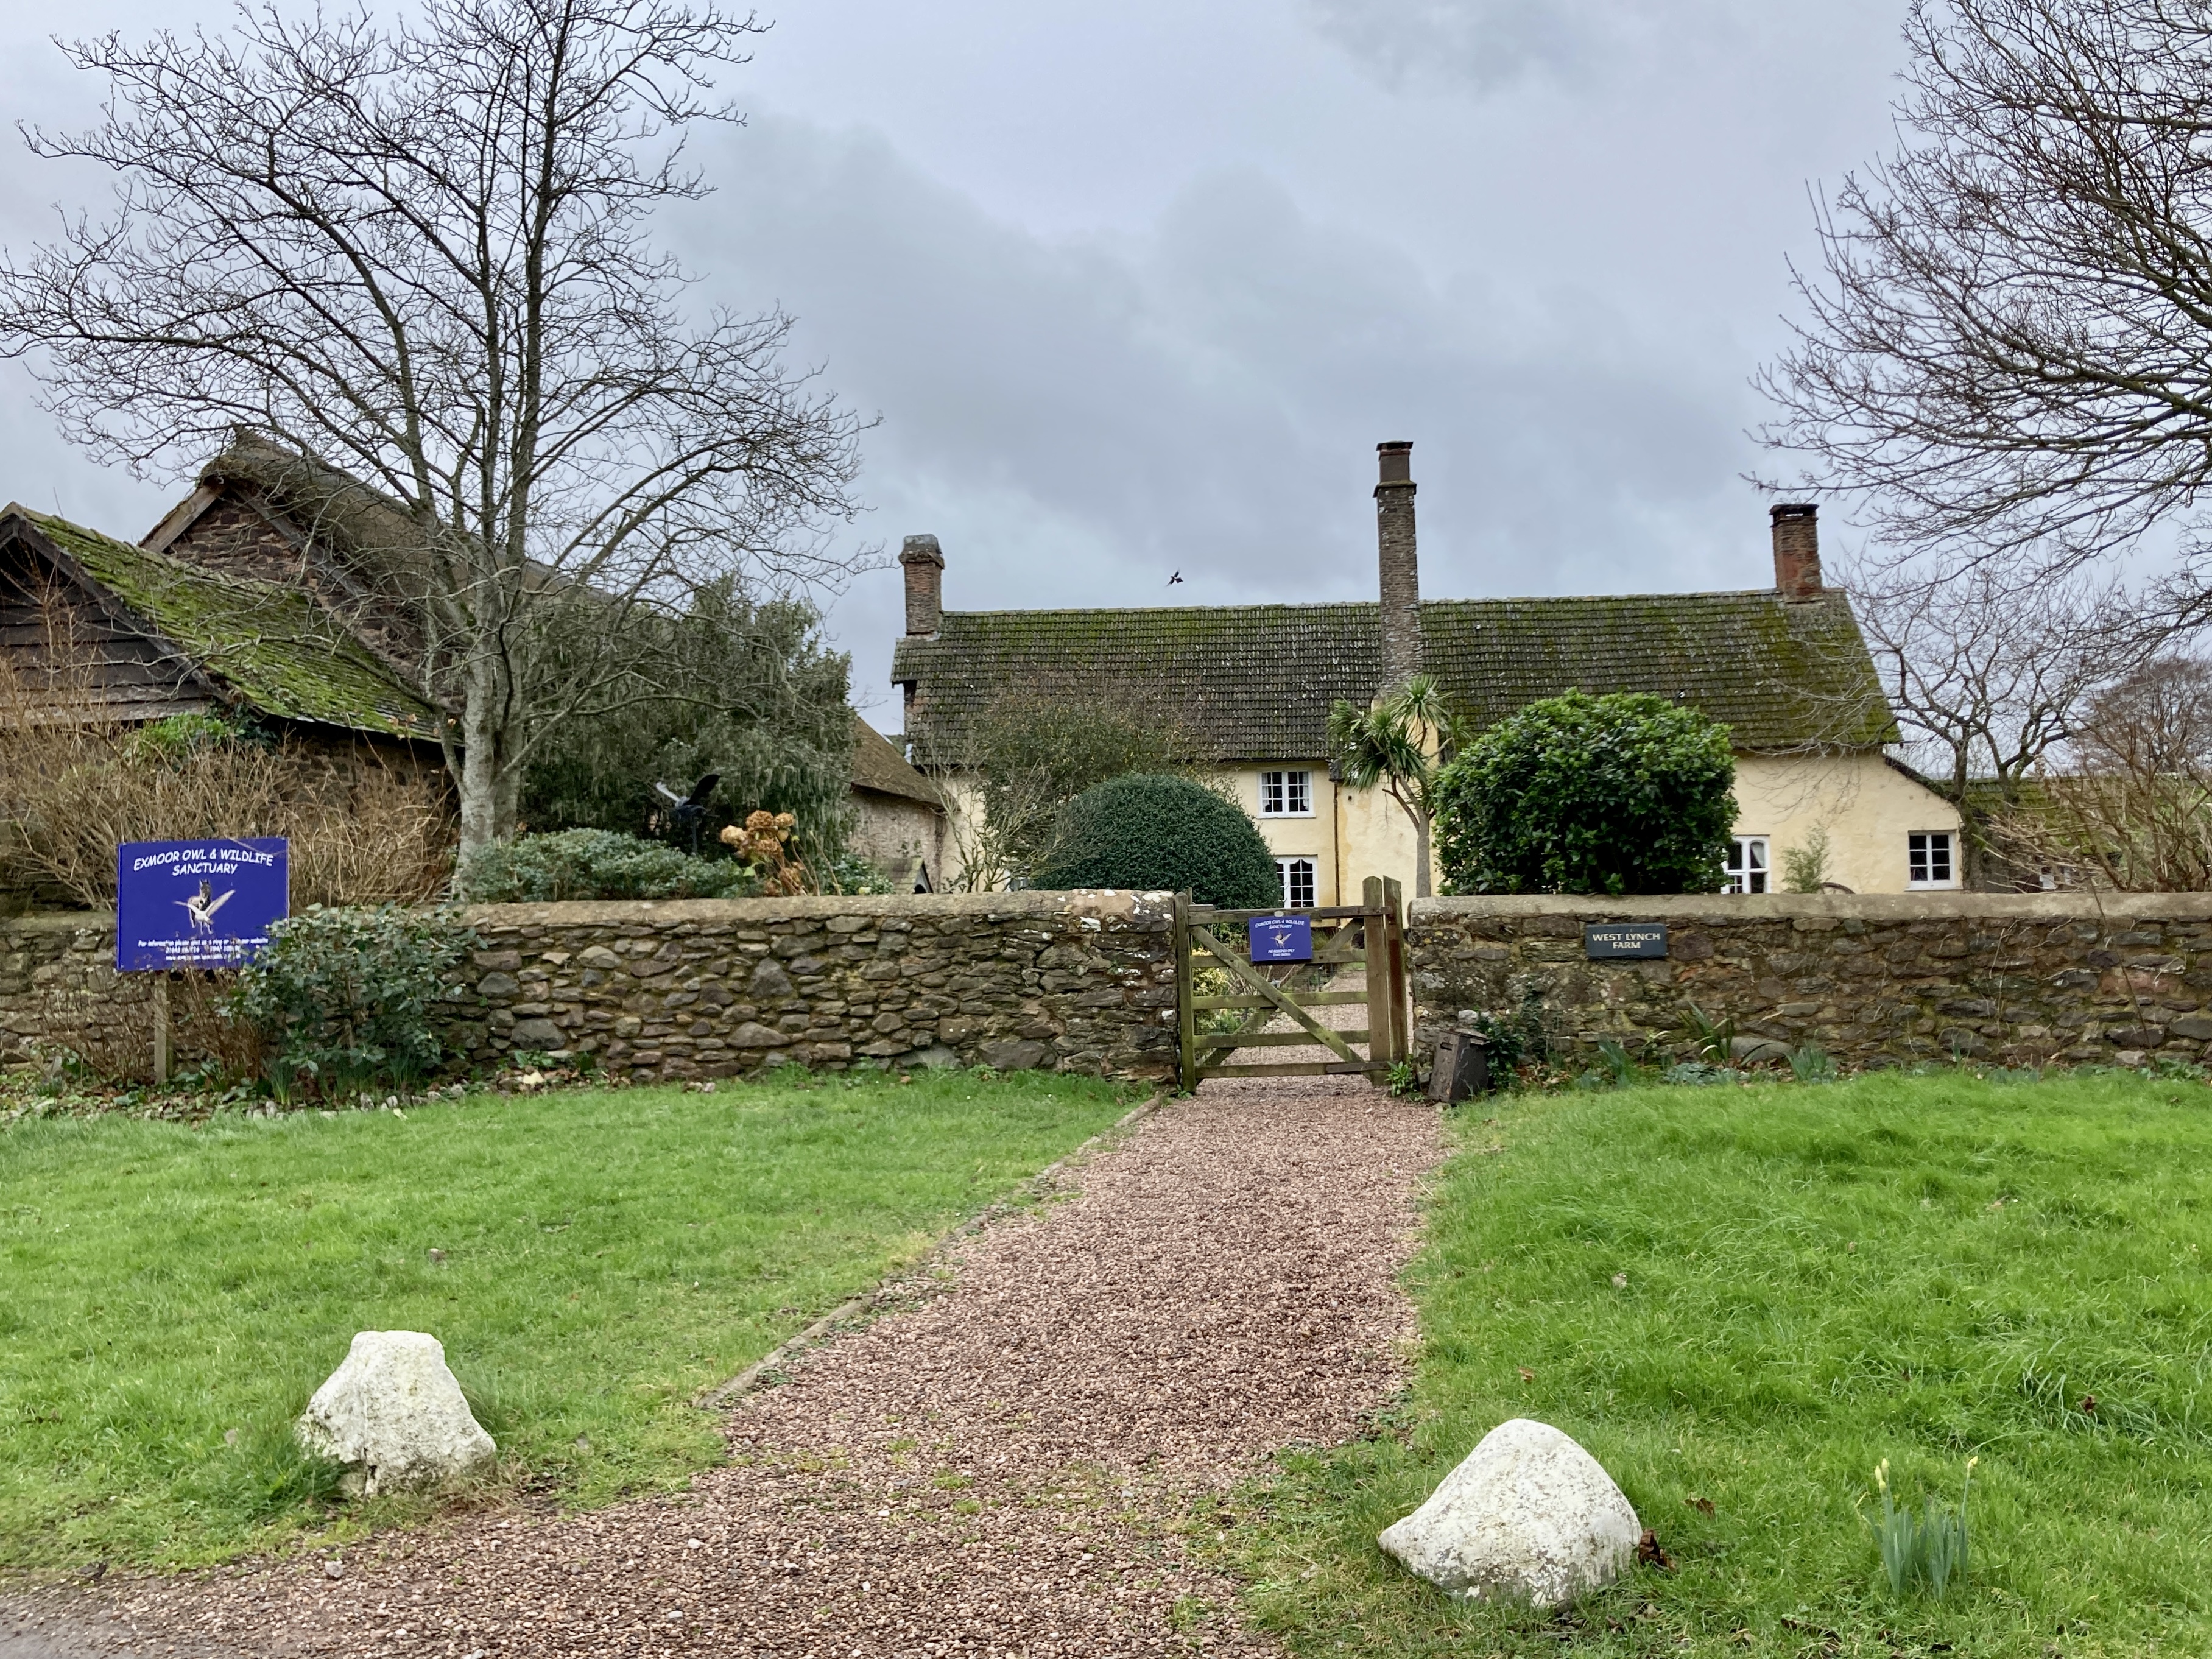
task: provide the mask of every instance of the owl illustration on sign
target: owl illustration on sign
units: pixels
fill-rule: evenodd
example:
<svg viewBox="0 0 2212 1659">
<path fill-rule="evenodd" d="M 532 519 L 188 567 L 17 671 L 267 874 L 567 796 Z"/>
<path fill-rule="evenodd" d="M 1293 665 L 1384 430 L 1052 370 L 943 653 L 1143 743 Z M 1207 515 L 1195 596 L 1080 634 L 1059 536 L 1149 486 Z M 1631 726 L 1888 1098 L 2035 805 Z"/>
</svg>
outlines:
<svg viewBox="0 0 2212 1659">
<path fill-rule="evenodd" d="M 202 880 L 197 894 L 178 902 L 185 908 L 193 931 L 204 934 L 212 934 L 215 915 L 233 895 L 234 889 L 218 895 L 214 892 L 210 881 Z"/>
</svg>

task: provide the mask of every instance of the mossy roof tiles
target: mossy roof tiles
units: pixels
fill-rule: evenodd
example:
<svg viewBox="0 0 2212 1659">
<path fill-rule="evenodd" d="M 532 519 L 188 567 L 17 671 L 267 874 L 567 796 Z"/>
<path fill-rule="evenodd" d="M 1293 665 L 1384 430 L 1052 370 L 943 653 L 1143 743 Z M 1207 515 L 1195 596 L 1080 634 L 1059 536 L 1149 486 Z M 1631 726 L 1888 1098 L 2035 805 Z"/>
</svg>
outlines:
<svg viewBox="0 0 2212 1659">
<path fill-rule="evenodd" d="M 933 784 L 906 760 L 900 748 L 872 728 L 864 719 L 854 714 L 854 787 L 915 800 L 932 806 L 942 805 L 941 798 Z"/>
<path fill-rule="evenodd" d="M 368 732 L 435 740 L 439 719 L 433 707 L 402 683 L 319 605 L 294 588 L 208 571 L 93 532 L 57 516 L 23 511 L 37 531 L 156 634 L 185 652 L 199 668 L 231 686 L 255 708 L 277 718 L 318 722 Z"/>
<path fill-rule="evenodd" d="M 1772 592 L 1429 601 L 1422 605 L 1425 664 L 1472 722 L 1487 726 L 1533 700 L 1567 690 L 1656 692 L 1728 725 L 1739 750 L 1776 751 L 1817 746 L 1874 747 L 1896 739 L 1897 731 L 1847 601 L 1841 592 L 1789 602 Z M 910 730 L 950 742 L 967 718 L 1010 696 L 1079 696 L 1125 688 L 1143 705 L 1181 708 L 1215 759 L 1316 758 L 1326 753 L 1325 717 L 1334 700 L 1370 701 L 1382 673 L 1377 605 L 1341 604 L 945 613 L 939 635 L 898 641 L 891 678 L 916 686 Z"/>
</svg>

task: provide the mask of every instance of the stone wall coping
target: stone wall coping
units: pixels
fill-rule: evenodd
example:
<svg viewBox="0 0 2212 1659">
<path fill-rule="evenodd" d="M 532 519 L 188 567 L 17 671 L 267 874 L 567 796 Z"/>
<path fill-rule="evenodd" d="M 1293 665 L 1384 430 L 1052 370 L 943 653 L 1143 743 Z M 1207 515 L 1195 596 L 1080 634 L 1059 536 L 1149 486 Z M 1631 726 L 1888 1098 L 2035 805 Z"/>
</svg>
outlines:
<svg viewBox="0 0 2212 1659">
<path fill-rule="evenodd" d="M 612 901 L 469 905 L 463 911 L 471 924 L 484 927 L 619 926 L 627 923 L 761 923 L 855 916 L 915 919 L 1021 915 L 1093 917 L 1102 921 L 1164 919 L 1172 902 L 1173 894 L 1107 889 L 955 894 L 835 896 L 720 899 Z"/>
<path fill-rule="evenodd" d="M 2212 893 L 2107 893 L 2070 891 L 2014 894 L 1935 891 L 1885 895 L 1689 895 L 1618 897 L 1589 895 L 1466 896 L 1412 901 L 1408 924 L 1444 924 L 1484 918 L 1569 916 L 1595 921 L 1650 920 L 1693 921 L 1707 925 L 1818 919 L 1887 923 L 1980 918 L 1994 921 L 2167 920 L 2192 922 L 2212 921 Z"/>
<path fill-rule="evenodd" d="M 112 933 L 117 919 L 113 908 L 78 910 L 33 912 L 0 919 L 0 931 L 40 933 L 69 933 L 88 929 Z"/>
<path fill-rule="evenodd" d="M 1118 890 L 1078 890 L 954 894 L 833 896 L 725 899 L 610 901 L 464 906 L 463 913 L 472 925 L 495 927 L 566 927 L 679 922 L 769 922 L 858 915 L 924 918 L 949 916 L 1073 915 L 1118 920 L 1164 916 L 1174 900 L 1171 892 Z M 40 933 L 112 930 L 117 918 L 113 908 L 33 913 L 0 919 L 0 929 Z"/>
</svg>

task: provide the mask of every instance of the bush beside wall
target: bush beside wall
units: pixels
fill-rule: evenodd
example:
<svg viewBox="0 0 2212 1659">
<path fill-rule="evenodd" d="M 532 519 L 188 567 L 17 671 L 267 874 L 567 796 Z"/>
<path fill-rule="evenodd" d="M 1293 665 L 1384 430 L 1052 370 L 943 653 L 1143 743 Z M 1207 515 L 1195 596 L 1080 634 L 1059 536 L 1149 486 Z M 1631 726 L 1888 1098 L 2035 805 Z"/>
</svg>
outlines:
<svg viewBox="0 0 2212 1659">
<path fill-rule="evenodd" d="M 1468 897 L 1415 902 L 1407 927 L 1420 1054 L 1466 1010 L 1516 1009 L 1531 988 L 1540 1000 L 1553 1041 L 1573 1052 L 1604 1036 L 1675 1049 L 1691 1003 L 1715 1019 L 1733 1015 L 1742 1036 L 1818 1044 L 1844 1065 L 1865 1067 L 1966 1057 L 2014 1065 L 2142 1064 L 2158 1059 L 2212 1061 L 2212 895 L 1935 894 L 1894 896 L 1793 895 L 1632 899 L 1556 896 Z M 1586 961 L 1580 932 L 1584 922 L 1662 920 L 1669 925 L 1671 957 L 1658 961 Z"/>
</svg>

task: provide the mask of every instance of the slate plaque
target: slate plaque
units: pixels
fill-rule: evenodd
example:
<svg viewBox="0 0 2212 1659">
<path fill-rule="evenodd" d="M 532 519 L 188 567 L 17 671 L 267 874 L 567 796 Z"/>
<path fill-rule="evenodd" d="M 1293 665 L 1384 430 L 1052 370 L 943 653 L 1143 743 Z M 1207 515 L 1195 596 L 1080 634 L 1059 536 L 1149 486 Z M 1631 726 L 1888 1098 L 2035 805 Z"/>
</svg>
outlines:
<svg viewBox="0 0 2212 1659">
<path fill-rule="evenodd" d="M 154 971 L 173 968 L 236 966 L 266 945 L 269 927 L 289 915 L 289 845 L 283 837 L 125 842 L 118 849 L 117 969 L 125 972 Z"/>
<path fill-rule="evenodd" d="M 1304 915 L 1279 915 L 1252 919 L 1248 927 L 1249 959 L 1254 963 L 1304 962 L 1313 959 L 1313 948 L 1310 918 Z"/>
<path fill-rule="evenodd" d="M 1583 929 L 1586 960 L 1666 958 L 1668 954 L 1667 925 L 1662 922 L 1638 923 L 1585 924 Z"/>
</svg>

